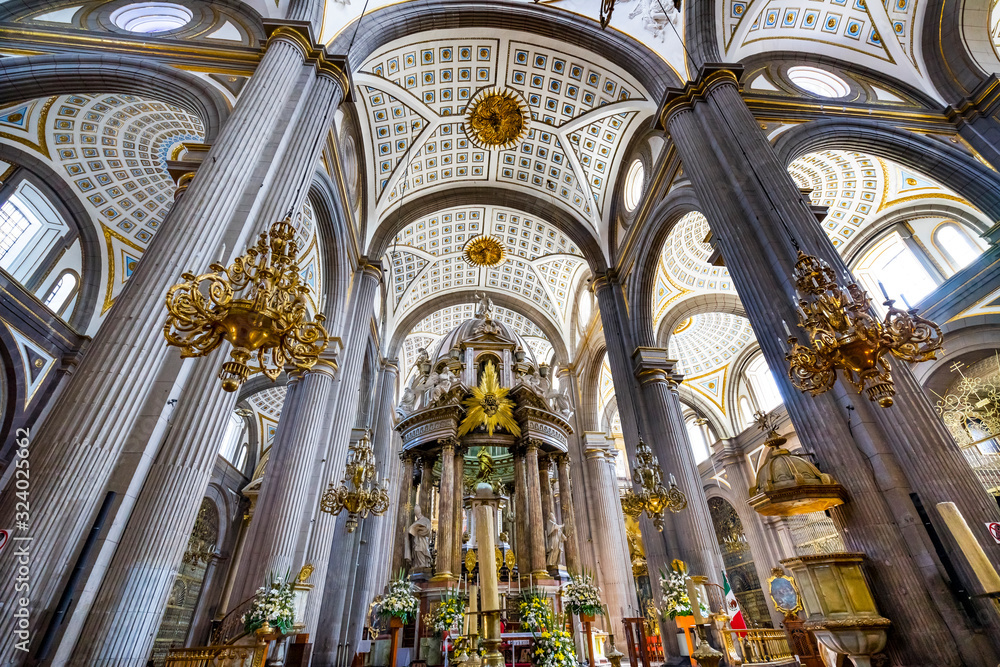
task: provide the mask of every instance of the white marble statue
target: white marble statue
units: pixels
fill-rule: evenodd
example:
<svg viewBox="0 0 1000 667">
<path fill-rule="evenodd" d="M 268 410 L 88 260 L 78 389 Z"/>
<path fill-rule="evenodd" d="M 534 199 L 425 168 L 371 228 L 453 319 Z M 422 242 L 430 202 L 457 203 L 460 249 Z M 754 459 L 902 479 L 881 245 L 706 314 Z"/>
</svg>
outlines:
<svg viewBox="0 0 1000 667">
<path fill-rule="evenodd" d="M 432 532 L 432 527 L 430 519 L 424 516 L 419 505 L 414 507 L 414 521 L 410 526 L 407 531 L 410 538 L 407 542 L 408 552 L 405 557 L 410 561 L 413 568 L 428 568 L 432 566 L 432 562 L 429 545 Z"/>
<path fill-rule="evenodd" d="M 564 544 L 567 538 L 563 529 L 565 524 L 557 524 L 554 512 L 549 514 L 546 538 L 546 564 L 548 568 L 556 568 L 558 567 Z"/>
<path fill-rule="evenodd" d="M 652 36 L 660 41 L 664 42 L 668 33 L 674 32 L 667 24 L 672 24 L 679 30 L 681 14 L 673 0 L 636 0 L 636 5 L 629 15 L 630 19 L 640 18 L 644 27 Z M 631 0 L 625 0 L 622 4 L 626 4 Z"/>
<path fill-rule="evenodd" d="M 481 294 L 477 292 L 473 295 L 477 298 L 477 303 L 475 315 L 476 319 L 491 319 L 493 315 L 493 302 L 485 293 Z"/>
<path fill-rule="evenodd" d="M 416 395 L 412 388 L 413 387 L 406 387 L 403 392 L 399 405 L 396 412 L 403 418 L 413 412 L 415 405 Z"/>
<path fill-rule="evenodd" d="M 565 419 L 570 419 L 574 413 L 568 387 L 563 387 L 561 391 L 554 388 L 549 391 L 546 397 L 553 412 L 555 412 L 560 415 Z"/>
</svg>

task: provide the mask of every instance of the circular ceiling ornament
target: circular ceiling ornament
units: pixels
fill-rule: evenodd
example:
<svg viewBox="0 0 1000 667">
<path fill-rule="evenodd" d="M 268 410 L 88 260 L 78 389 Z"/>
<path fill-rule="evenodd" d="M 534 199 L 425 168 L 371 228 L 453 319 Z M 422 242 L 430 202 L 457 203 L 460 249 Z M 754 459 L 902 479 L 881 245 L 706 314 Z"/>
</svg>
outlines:
<svg viewBox="0 0 1000 667">
<path fill-rule="evenodd" d="M 530 118 L 530 112 L 527 104 L 517 92 L 509 88 L 492 87 L 482 89 L 475 95 L 467 106 L 464 124 L 465 131 L 470 140 L 475 146 L 485 149 L 510 149 L 522 141 L 527 134 Z"/>
<path fill-rule="evenodd" d="M 495 267 L 503 263 L 506 253 L 506 249 L 502 241 L 494 236 L 481 235 L 473 238 L 466 244 L 463 250 L 463 259 L 471 265 L 481 267 Z"/>
</svg>

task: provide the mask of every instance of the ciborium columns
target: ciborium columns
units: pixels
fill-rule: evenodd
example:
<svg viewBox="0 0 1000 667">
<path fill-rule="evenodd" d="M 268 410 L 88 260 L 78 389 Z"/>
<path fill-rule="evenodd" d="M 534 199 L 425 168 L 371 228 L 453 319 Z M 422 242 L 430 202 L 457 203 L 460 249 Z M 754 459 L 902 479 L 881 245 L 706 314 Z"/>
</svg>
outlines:
<svg viewBox="0 0 1000 667">
<path fill-rule="evenodd" d="M 531 574 L 536 578 L 545 578 L 549 577 L 546 565 L 544 524 L 545 519 L 542 515 L 541 485 L 539 479 L 539 451 L 540 441 L 529 439 L 523 443 L 525 453 L 525 472 L 527 484 L 528 520 Z"/>
<path fill-rule="evenodd" d="M 568 454 L 560 453 L 555 458 L 557 464 L 560 507 L 566 535 L 566 540 L 564 544 L 564 552 L 567 569 L 571 574 L 581 572 L 581 567 L 577 537 L 577 530 L 570 472 L 570 463 Z"/>
<path fill-rule="evenodd" d="M 455 537 L 453 533 L 454 523 L 453 510 L 455 498 L 454 486 L 455 482 L 455 450 L 461 446 L 457 438 L 444 438 L 439 441 L 441 448 L 440 452 L 441 460 L 441 475 L 439 485 L 438 527 L 436 546 L 435 573 L 431 581 L 446 582 L 456 579 L 452 572 L 454 554 L 453 549 L 453 541 Z"/>
</svg>

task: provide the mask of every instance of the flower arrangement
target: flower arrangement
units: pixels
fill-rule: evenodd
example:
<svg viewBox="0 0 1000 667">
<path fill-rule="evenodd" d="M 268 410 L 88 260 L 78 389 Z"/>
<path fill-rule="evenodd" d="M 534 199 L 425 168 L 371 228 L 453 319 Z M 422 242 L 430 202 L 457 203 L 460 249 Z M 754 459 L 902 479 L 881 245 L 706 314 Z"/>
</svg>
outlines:
<svg viewBox="0 0 1000 667">
<path fill-rule="evenodd" d="M 520 606 L 520 622 L 522 627 L 534 632 L 545 625 L 552 613 L 547 596 L 543 591 L 535 587 L 522 590 Z"/>
<path fill-rule="evenodd" d="M 465 597 L 456 589 L 449 589 L 442 598 L 439 605 L 428 618 L 428 625 L 438 632 L 442 632 L 457 626 L 461 629 L 461 624 L 465 616 Z"/>
<path fill-rule="evenodd" d="M 419 601 L 413 594 L 414 587 L 402 571 L 399 576 L 389 584 L 389 592 L 383 599 L 380 606 L 380 612 L 383 617 L 390 618 L 399 618 L 405 623 L 415 614 L 419 606 Z"/>
<path fill-rule="evenodd" d="M 672 620 L 679 616 L 692 616 L 693 612 L 686 587 L 686 576 L 687 568 L 683 561 L 676 559 L 672 562 L 670 572 L 660 569 L 660 584 L 663 595 L 662 600 L 665 615 Z M 704 604 L 699 604 L 702 615 L 708 616 L 708 610 Z"/>
<path fill-rule="evenodd" d="M 240 617 L 247 632 L 253 632 L 265 624 L 275 627 L 283 634 L 287 634 L 294 624 L 294 592 L 292 586 L 292 581 L 281 582 L 272 574 L 269 585 L 260 587 L 255 594 L 252 605 L 248 611 Z"/>
<path fill-rule="evenodd" d="M 544 592 L 536 588 L 530 588 L 523 592 L 520 606 L 521 624 L 531 631 L 534 641 L 534 649 L 532 653 L 532 664 L 536 667 L 578 667 L 572 636 L 565 628 L 565 617 L 555 615 Z"/>
<path fill-rule="evenodd" d="M 564 607 L 571 613 L 590 616 L 604 614 L 603 605 L 600 598 L 600 590 L 593 582 L 593 576 L 585 572 L 575 576 L 570 575 L 570 580 L 564 587 L 562 592 Z"/>
</svg>

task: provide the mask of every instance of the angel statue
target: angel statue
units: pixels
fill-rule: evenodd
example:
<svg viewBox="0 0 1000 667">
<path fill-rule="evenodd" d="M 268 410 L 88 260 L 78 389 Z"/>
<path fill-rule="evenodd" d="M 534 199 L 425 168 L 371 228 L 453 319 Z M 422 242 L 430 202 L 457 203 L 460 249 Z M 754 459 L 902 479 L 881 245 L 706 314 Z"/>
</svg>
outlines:
<svg viewBox="0 0 1000 667">
<path fill-rule="evenodd" d="M 477 298 L 477 304 L 475 314 L 476 318 L 485 320 L 492 319 L 494 306 L 492 301 L 485 293 L 481 294 L 477 292 L 473 295 Z"/>
<path fill-rule="evenodd" d="M 567 420 L 571 418 L 574 413 L 568 387 L 563 387 L 561 391 L 554 388 L 547 392 L 546 397 L 552 410 Z"/>
</svg>

